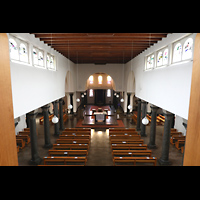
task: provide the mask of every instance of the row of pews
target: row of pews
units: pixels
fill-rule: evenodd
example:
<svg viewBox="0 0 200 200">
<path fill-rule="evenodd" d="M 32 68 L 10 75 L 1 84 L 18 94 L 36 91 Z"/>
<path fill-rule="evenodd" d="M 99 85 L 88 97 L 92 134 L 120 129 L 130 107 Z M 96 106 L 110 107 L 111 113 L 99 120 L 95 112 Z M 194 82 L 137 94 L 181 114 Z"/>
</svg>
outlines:
<svg viewBox="0 0 200 200">
<path fill-rule="evenodd" d="M 68 115 L 64 113 L 63 116 L 63 122 L 65 123 L 67 121 L 68 117 Z M 39 118 L 39 121 L 40 125 L 43 125 L 44 121 L 44 116 L 43 116 Z M 50 115 L 49 116 L 49 121 L 52 126 L 53 124 L 52 119 L 54 115 L 54 114 Z"/>
<path fill-rule="evenodd" d="M 163 125 L 165 121 L 165 117 L 163 115 L 159 114 L 157 117 L 156 121 L 157 123 L 157 125 Z M 132 120 L 136 125 L 137 123 L 137 115 L 134 111 L 134 114 L 132 116 Z M 147 114 L 146 116 L 149 121 L 149 125 L 151 122 L 151 116 Z"/>
<path fill-rule="evenodd" d="M 28 128 L 24 128 L 24 129 L 23 131 L 19 131 L 18 135 L 16 135 L 16 143 L 17 147 L 17 151 L 18 153 L 20 149 L 21 150 L 25 148 L 25 146 L 29 144 L 30 142 L 30 129 Z"/>
<path fill-rule="evenodd" d="M 53 149 L 49 150 L 49 154 L 48 157 L 43 157 L 44 164 L 38 166 L 85 166 L 87 161 L 88 152 L 91 136 L 91 129 L 89 128 L 65 128 L 65 129 L 56 141 L 56 144 L 53 144 Z"/>
<path fill-rule="evenodd" d="M 183 135 L 182 132 L 178 132 L 177 129 L 173 129 L 172 127 L 170 134 L 170 142 L 172 145 L 176 145 L 175 146 L 179 151 L 180 149 L 182 154 L 184 151 L 185 140 L 186 136 Z"/>
<path fill-rule="evenodd" d="M 126 166 L 147 165 L 151 165 L 156 166 L 157 159 L 156 157 L 152 157 L 152 152 L 151 150 L 147 150 L 147 144 L 144 144 L 144 141 L 135 129 L 136 128 L 110 128 L 109 131 L 109 138 L 111 146 L 113 161 L 113 165 L 116 166 Z"/>
</svg>

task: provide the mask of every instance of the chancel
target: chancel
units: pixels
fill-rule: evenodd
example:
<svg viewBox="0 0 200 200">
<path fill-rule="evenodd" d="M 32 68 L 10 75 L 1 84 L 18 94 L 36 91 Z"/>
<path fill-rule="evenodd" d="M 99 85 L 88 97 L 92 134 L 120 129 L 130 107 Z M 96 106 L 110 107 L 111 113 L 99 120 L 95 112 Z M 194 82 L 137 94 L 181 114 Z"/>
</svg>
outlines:
<svg viewBox="0 0 200 200">
<path fill-rule="evenodd" d="M 1 108 L 0 123 L 1 128 L 0 135 L 0 166 L 27 166 L 31 165 L 44 166 L 111 166 L 119 165 L 134 166 L 138 165 L 169 166 L 177 166 L 200 165 L 200 129 L 198 121 L 199 109 L 200 62 L 199 52 L 200 48 L 200 33 L 195 33 L 0 33 L 0 79 L 2 83 L 0 87 L 0 104 Z"/>
</svg>

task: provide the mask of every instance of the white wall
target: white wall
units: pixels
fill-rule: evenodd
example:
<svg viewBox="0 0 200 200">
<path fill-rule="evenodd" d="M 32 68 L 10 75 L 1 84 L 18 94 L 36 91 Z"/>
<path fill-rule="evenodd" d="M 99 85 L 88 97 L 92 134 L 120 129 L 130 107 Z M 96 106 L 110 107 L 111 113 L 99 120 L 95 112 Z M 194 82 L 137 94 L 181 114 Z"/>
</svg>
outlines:
<svg viewBox="0 0 200 200">
<path fill-rule="evenodd" d="M 27 127 L 26 121 L 25 117 L 27 116 L 25 115 L 23 115 L 19 117 L 19 120 L 18 118 L 14 121 L 18 122 L 17 126 L 15 128 L 15 134 L 17 135 L 19 131 L 21 131 L 25 128 Z"/>
<path fill-rule="evenodd" d="M 16 36 L 21 38 L 27 41 L 30 45 L 31 49 L 33 45 L 53 54 L 56 58 L 56 63 L 57 69 L 56 71 L 52 71 L 35 67 L 30 64 L 23 64 L 10 61 L 11 73 L 12 92 L 14 115 L 14 119 L 25 114 L 42 106 L 65 96 L 65 80 L 66 74 L 69 69 L 69 64 L 72 71 L 74 70 L 74 63 L 68 61 L 68 59 L 63 56 L 59 53 L 48 46 L 32 35 L 27 33 L 17 33 Z"/>
<path fill-rule="evenodd" d="M 187 124 L 187 120 L 186 120 L 181 117 L 177 115 L 175 117 L 175 123 L 174 128 L 176 128 L 180 133 L 181 131 L 183 135 L 186 135 L 186 130 L 182 123 L 183 123 L 183 122 Z"/>
<path fill-rule="evenodd" d="M 150 48 L 143 52 L 131 61 L 126 64 L 126 68 L 130 68 L 134 72 L 135 78 L 135 95 L 139 98 L 144 100 L 159 107 L 175 114 L 185 119 L 188 119 L 188 112 L 190 96 L 191 79 L 192 71 L 193 61 L 182 62 L 177 64 L 172 64 L 168 66 L 155 69 L 148 71 L 144 71 L 145 65 L 145 57 L 150 54 L 173 42 L 186 35 L 182 33 L 177 33 L 173 34 L 170 34 L 165 38 Z M 194 39 L 196 34 L 193 34 Z"/>
</svg>

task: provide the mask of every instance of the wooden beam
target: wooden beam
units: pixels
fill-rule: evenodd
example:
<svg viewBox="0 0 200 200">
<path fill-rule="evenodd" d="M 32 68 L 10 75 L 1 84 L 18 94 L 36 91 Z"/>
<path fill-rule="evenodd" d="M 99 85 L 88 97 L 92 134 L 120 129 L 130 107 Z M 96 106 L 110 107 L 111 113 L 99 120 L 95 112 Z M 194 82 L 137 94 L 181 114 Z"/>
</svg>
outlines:
<svg viewBox="0 0 200 200">
<path fill-rule="evenodd" d="M 35 34 L 35 37 L 40 38 L 57 38 L 78 37 L 84 37 L 86 38 L 91 37 L 95 38 L 102 37 L 108 37 L 112 38 L 117 37 L 125 38 L 123 37 L 138 38 L 149 38 L 149 37 L 153 38 L 166 37 L 168 33 L 32 33 L 30 34 Z"/>
</svg>

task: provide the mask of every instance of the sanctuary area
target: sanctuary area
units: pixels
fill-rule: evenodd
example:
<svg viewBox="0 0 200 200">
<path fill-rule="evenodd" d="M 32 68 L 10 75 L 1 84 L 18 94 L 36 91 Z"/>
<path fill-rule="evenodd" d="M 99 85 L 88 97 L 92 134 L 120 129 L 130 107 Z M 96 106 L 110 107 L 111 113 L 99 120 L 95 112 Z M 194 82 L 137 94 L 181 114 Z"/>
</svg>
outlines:
<svg viewBox="0 0 200 200">
<path fill-rule="evenodd" d="M 198 123 L 199 114 L 200 56 L 200 33 L 194 33 L 0 33 L 0 104 L 1 108 L 0 123 L 0 166 L 24 166 L 28 165 L 47 166 L 125 166 L 134 166 L 138 165 L 147 166 L 200 166 L 200 123 Z"/>
</svg>

